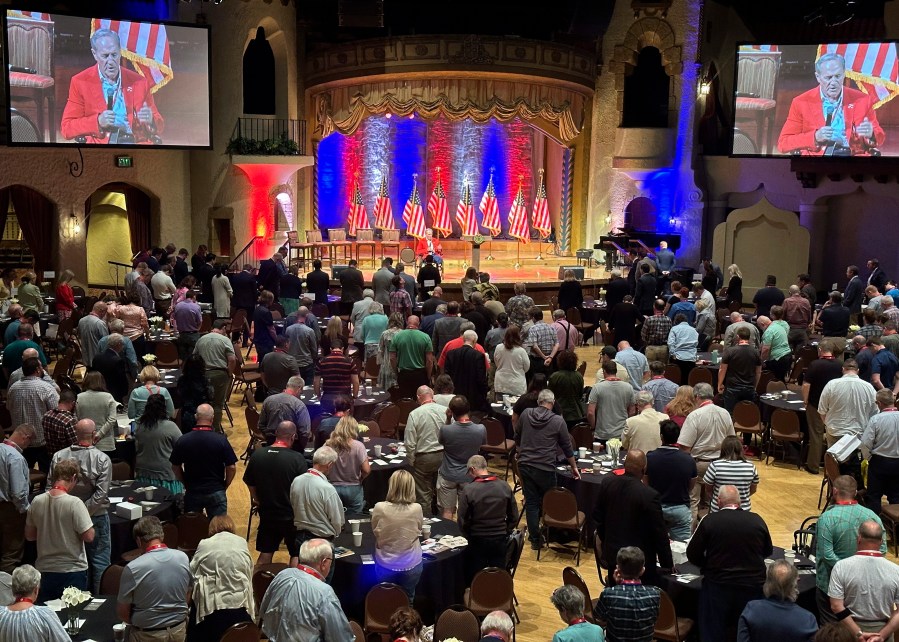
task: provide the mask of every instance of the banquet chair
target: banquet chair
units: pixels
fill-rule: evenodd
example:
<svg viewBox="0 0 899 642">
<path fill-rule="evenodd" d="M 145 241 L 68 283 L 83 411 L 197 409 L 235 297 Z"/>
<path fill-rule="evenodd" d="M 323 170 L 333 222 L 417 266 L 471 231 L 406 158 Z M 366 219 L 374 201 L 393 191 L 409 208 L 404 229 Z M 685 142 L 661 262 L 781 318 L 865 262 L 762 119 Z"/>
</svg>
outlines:
<svg viewBox="0 0 899 642">
<path fill-rule="evenodd" d="M 786 390 L 786 385 L 784 382 L 776 380 L 772 380 L 768 382 L 765 390 L 767 394 L 777 393 L 782 392 Z"/>
<path fill-rule="evenodd" d="M 259 413 L 255 407 L 247 407 L 245 410 L 245 415 L 249 436 L 249 440 L 246 448 L 244 452 L 241 456 L 241 461 L 248 462 L 256 448 L 266 443 L 266 439 L 259 429 Z"/>
<path fill-rule="evenodd" d="M 202 513 L 194 512 L 183 513 L 177 518 L 176 525 L 178 528 L 178 549 L 185 552 L 190 558 L 196 550 L 200 541 L 208 536 L 209 518 Z"/>
<path fill-rule="evenodd" d="M 678 364 L 671 363 L 666 365 L 663 376 L 670 381 L 677 385 L 681 385 L 682 379 L 682 375 L 680 367 Z"/>
<path fill-rule="evenodd" d="M 366 642 L 366 638 L 361 625 L 354 620 L 350 620 L 350 627 L 354 635 L 354 642 Z"/>
<path fill-rule="evenodd" d="M 388 642 L 390 617 L 397 609 L 410 606 L 408 596 L 402 588 L 395 584 L 386 582 L 378 584 L 370 589 L 366 595 L 364 606 L 364 631 L 366 635 L 377 634 L 383 642 Z"/>
<path fill-rule="evenodd" d="M 514 578 L 524 547 L 525 542 L 527 538 L 527 526 L 522 529 L 515 528 L 509 535 L 506 546 L 506 568 Z M 513 601 L 518 604 L 517 597 L 513 594 Z"/>
<path fill-rule="evenodd" d="M 763 370 L 756 385 L 756 395 L 762 395 L 768 393 L 768 384 L 775 381 L 775 378 L 773 373 L 769 371 Z"/>
<path fill-rule="evenodd" d="M 364 425 L 368 427 L 368 438 L 378 438 L 381 436 L 379 424 L 375 421 L 371 420 L 361 420 L 358 422 L 360 425 Z"/>
<path fill-rule="evenodd" d="M 382 402 L 374 408 L 371 415 L 371 419 L 377 422 L 380 429 L 381 436 L 387 438 L 396 439 L 400 415 L 400 410 L 398 406 L 391 402 Z"/>
<path fill-rule="evenodd" d="M 276 572 L 266 569 L 254 570 L 251 581 L 257 616 L 261 622 L 262 616 L 260 609 L 261 602 L 269 586 L 275 578 Z"/>
<path fill-rule="evenodd" d="M 156 341 L 154 353 L 157 357 L 156 368 L 180 368 L 181 364 L 178 354 L 177 346 L 171 341 Z"/>
<path fill-rule="evenodd" d="M 258 642 L 261 636 L 261 632 L 258 626 L 252 622 L 239 622 L 226 629 L 219 642 Z"/>
<path fill-rule="evenodd" d="M 504 457 L 506 461 L 504 480 L 507 480 L 510 466 L 510 460 L 515 448 L 515 444 L 514 440 L 506 438 L 505 430 L 500 422 L 495 418 L 487 416 L 481 419 L 480 423 L 486 427 L 486 444 L 481 447 L 481 452 L 490 455 L 498 455 Z"/>
<path fill-rule="evenodd" d="M 378 364 L 376 355 L 373 355 L 365 361 L 364 369 L 365 377 L 370 380 L 372 385 L 376 385 L 380 371 L 380 365 Z"/>
<path fill-rule="evenodd" d="M 698 383 L 707 383 L 714 387 L 714 378 L 710 370 L 702 367 L 695 367 L 690 372 L 688 379 L 688 385 L 695 387 Z"/>
<path fill-rule="evenodd" d="M 478 621 L 477 617 L 470 611 L 460 605 L 455 605 L 448 608 L 440 614 L 435 624 L 433 639 L 439 641 L 454 638 L 461 642 L 477 642 L 481 639 Z"/>
<path fill-rule="evenodd" d="M 101 577 L 100 584 L 100 594 L 108 596 L 111 595 L 118 595 L 122 575 L 125 567 L 117 564 L 112 564 L 105 569 Z"/>
<path fill-rule="evenodd" d="M 400 248 L 400 230 L 385 230 L 387 229 L 381 231 L 381 250 L 382 258 L 386 258 L 388 256 L 393 256 L 386 253 L 386 247 L 396 248 L 397 260 L 399 260 Z"/>
<path fill-rule="evenodd" d="M 663 640 L 667 642 L 682 642 L 687 639 L 694 625 L 694 621 L 689 618 L 677 616 L 676 610 L 674 604 L 666 591 L 660 590 L 660 596 L 659 613 L 657 619 L 653 636 L 657 640 Z"/>
<path fill-rule="evenodd" d="M 567 565 L 563 570 L 562 576 L 563 584 L 573 586 L 580 590 L 584 597 L 584 616 L 586 620 L 594 624 L 593 611 L 598 599 L 591 599 L 589 589 L 585 581 L 576 569 Z"/>
<path fill-rule="evenodd" d="M 593 547 L 598 576 L 600 583 L 604 586 L 606 586 L 606 579 L 609 570 L 602 557 L 602 541 L 600 535 L 598 533 L 594 533 L 594 538 Z"/>
<path fill-rule="evenodd" d="M 588 451 L 592 451 L 593 445 L 593 439 L 594 435 L 593 430 L 587 423 L 581 422 L 572 427 L 570 431 L 570 435 L 573 448 L 576 450 L 581 447 L 586 447 Z"/>
<path fill-rule="evenodd" d="M 132 479 L 131 474 L 131 467 L 127 461 L 118 461 L 113 463 L 111 469 L 112 481 L 123 481 Z"/>
<path fill-rule="evenodd" d="M 583 377 L 585 375 L 587 366 L 587 362 L 583 360 L 577 368 L 577 372 Z"/>
<path fill-rule="evenodd" d="M 595 334 L 596 325 L 595 324 L 583 321 L 579 309 L 571 306 L 566 312 L 566 320 L 572 325 L 581 333 L 581 338 L 588 336 L 588 333 L 592 333 L 594 346 L 596 343 L 596 332 Z"/>
<path fill-rule="evenodd" d="M 816 525 L 819 515 L 813 515 L 808 517 L 801 523 L 800 528 L 794 531 L 794 543 L 791 549 L 796 553 L 808 557 L 816 554 Z"/>
<path fill-rule="evenodd" d="M 573 492 L 565 488 L 557 486 L 547 491 L 543 496 L 541 513 L 540 532 L 541 546 L 537 552 L 537 561 L 539 561 L 543 545 L 549 546 L 549 532 L 551 528 L 577 532 L 576 549 L 576 565 L 579 566 L 581 546 L 584 534 L 586 519 L 583 511 L 578 510 L 577 500 Z"/>
<path fill-rule="evenodd" d="M 477 572 L 473 579 L 469 588 L 464 591 L 464 605 L 479 618 L 483 618 L 491 612 L 497 610 L 505 612 L 518 621 L 518 617 L 513 603 L 514 589 L 514 581 L 511 574 L 507 570 L 496 567 L 487 567 Z"/>
<path fill-rule="evenodd" d="M 821 509 L 822 497 L 824 500 L 824 508 L 826 509 L 830 504 L 832 500 L 832 496 L 831 492 L 833 483 L 841 474 L 839 463 L 835 456 L 830 453 L 825 452 L 823 457 L 824 467 L 824 476 L 819 493 L 818 508 Z M 826 491 L 826 497 L 823 496 Z"/>
<path fill-rule="evenodd" d="M 894 548 L 894 555 L 899 555 L 899 539 L 896 538 L 899 533 L 899 504 L 888 504 L 881 507 L 881 519 L 885 528 L 889 530 Z"/>
<path fill-rule="evenodd" d="M 399 400 L 396 404 L 399 411 L 398 424 L 399 433 L 398 437 L 402 437 L 410 412 L 417 408 L 420 405 L 416 399 L 405 397 Z"/>
<path fill-rule="evenodd" d="M 739 402 L 735 405 L 732 413 L 735 431 L 758 436 L 759 442 L 764 442 L 764 428 L 761 421 L 761 414 L 758 406 L 754 403 L 748 400 L 744 400 Z M 759 448 L 759 461 L 761 458 L 761 448 Z"/>
<path fill-rule="evenodd" d="M 795 412 L 778 408 L 772 413 L 770 424 L 770 445 L 766 458 L 766 465 L 768 465 L 770 457 L 774 457 L 774 452 L 779 442 L 782 446 L 785 460 L 787 455 L 787 443 L 799 443 L 799 452 L 797 462 L 797 470 L 802 464 L 802 453 L 805 445 L 804 438 L 800 430 L 799 415 Z"/>
</svg>

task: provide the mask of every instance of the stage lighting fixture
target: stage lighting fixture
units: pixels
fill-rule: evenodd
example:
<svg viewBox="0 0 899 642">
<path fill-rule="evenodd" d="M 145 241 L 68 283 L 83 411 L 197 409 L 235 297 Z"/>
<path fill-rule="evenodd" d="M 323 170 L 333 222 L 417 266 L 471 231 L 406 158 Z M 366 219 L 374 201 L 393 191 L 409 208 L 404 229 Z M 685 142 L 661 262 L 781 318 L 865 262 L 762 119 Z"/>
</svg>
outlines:
<svg viewBox="0 0 899 642">
<path fill-rule="evenodd" d="M 414 112 L 409 115 L 410 120 L 415 118 L 415 114 Z"/>
<path fill-rule="evenodd" d="M 385 114 L 385 118 L 389 119 L 392 118 L 392 113 L 389 112 Z"/>
<path fill-rule="evenodd" d="M 855 17 L 856 0 L 827 0 L 809 14 L 805 16 L 804 21 L 811 22 L 821 19 L 826 27 L 835 27 L 847 23 Z"/>
</svg>

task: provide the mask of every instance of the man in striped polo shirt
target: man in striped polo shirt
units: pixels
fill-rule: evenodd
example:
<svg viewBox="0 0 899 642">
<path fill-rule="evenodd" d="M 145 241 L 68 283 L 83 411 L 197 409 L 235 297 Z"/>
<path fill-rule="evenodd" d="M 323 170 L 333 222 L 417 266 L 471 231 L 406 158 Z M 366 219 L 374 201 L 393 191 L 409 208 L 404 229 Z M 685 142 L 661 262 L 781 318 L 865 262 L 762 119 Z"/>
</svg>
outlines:
<svg viewBox="0 0 899 642">
<path fill-rule="evenodd" d="M 332 343 L 331 350 L 328 356 L 320 360 L 314 382 L 314 394 L 331 399 L 338 394 L 350 395 L 354 398 L 358 396 L 359 386 L 359 379 L 358 372 L 355 362 L 343 353 L 341 343 L 337 341 Z"/>
</svg>

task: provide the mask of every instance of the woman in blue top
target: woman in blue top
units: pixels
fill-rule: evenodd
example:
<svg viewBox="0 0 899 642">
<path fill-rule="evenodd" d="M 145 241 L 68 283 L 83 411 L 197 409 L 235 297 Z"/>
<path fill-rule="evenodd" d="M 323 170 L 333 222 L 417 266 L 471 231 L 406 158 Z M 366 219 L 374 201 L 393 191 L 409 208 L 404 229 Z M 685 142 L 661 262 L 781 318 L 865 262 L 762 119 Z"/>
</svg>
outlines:
<svg viewBox="0 0 899 642">
<path fill-rule="evenodd" d="M 128 418 L 133 420 L 141 416 L 148 398 L 155 393 L 161 395 L 165 400 L 169 418 L 173 418 L 175 414 L 174 404 L 169 392 L 166 388 L 160 386 L 159 382 L 162 378 L 160 371 L 154 366 L 148 365 L 143 368 L 138 376 L 140 383 L 131 393 L 128 403 Z"/>
<path fill-rule="evenodd" d="M 552 642 L 605 642 L 605 636 L 602 628 L 595 624 L 587 622 L 584 616 L 584 595 L 577 587 L 570 585 L 564 585 L 554 591 L 551 597 L 551 601 L 558 610 L 561 618 L 568 624 L 567 628 L 560 630 L 554 634 Z"/>
</svg>

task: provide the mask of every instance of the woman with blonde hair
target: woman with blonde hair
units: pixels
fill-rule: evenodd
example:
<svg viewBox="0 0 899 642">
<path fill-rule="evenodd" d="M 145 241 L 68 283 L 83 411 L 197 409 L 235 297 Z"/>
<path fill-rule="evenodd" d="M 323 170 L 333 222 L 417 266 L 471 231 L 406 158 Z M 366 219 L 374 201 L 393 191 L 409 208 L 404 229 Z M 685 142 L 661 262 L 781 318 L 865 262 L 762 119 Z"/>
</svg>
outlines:
<svg viewBox="0 0 899 642">
<path fill-rule="evenodd" d="M 66 269 L 59 276 L 55 290 L 55 307 L 58 320 L 62 321 L 71 317 L 72 313 L 75 308 L 74 294 L 70 284 L 75 274 L 70 270 Z"/>
<path fill-rule="evenodd" d="M 330 318 L 322 335 L 321 342 L 321 355 L 328 355 L 333 347 L 340 346 L 343 350 L 346 355 L 347 347 L 347 342 L 345 338 L 343 321 L 339 316 L 335 315 Z"/>
<path fill-rule="evenodd" d="M 675 396 L 664 409 L 664 413 L 668 415 L 671 420 L 675 421 L 681 428 L 688 414 L 695 409 L 695 403 L 692 386 L 686 385 L 679 386 Z"/>
<path fill-rule="evenodd" d="M 736 264 L 732 264 L 728 268 L 729 279 L 725 294 L 728 307 L 735 302 L 742 307 L 742 288 L 743 276 L 739 268 Z"/>
<path fill-rule="evenodd" d="M 159 386 L 158 383 L 162 377 L 160 372 L 155 366 L 147 365 L 141 371 L 138 376 L 141 385 L 134 388 L 130 396 L 128 404 L 128 415 L 129 419 L 135 419 L 143 414 L 145 404 L 150 395 L 157 394 L 161 395 L 165 400 L 169 417 L 175 417 L 175 412 L 174 405 L 169 392 L 166 388 Z"/>
<path fill-rule="evenodd" d="M 371 471 L 368 461 L 367 451 L 362 442 L 358 440 L 358 423 L 352 416 L 346 415 L 341 417 L 325 445 L 334 449 L 338 457 L 328 474 L 328 478 L 339 495 L 347 513 L 360 514 L 364 511 L 364 496 L 361 484 Z"/>
<path fill-rule="evenodd" d="M 252 587 L 253 562 L 246 541 L 235 533 L 234 520 L 226 514 L 213 517 L 209 522 L 208 538 L 201 540 L 191 560 L 190 568 L 195 581 L 192 597 L 193 610 L 188 623 L 187 641 L 219 640 L 229 627 L 240 622 L 252 622 L 255 618 L 255 605 Z"/>
<path fill-rule="evenodd" d="M 407 593 L 410 603 L 414 603 L 415 591 L 422 572 L 422 554 L 419 535 L 423 525 L 422 506 L 415 501 L 415 484 L 411 473 L 405 470 L 398 470 L 390 477 L 386 501 L 378 502 L 372 511 L 371 524 L 375 540 L 374 558 L 376 563 L 376 575 L 379 582 L 391 582 L 397 584 Z"/>
<path fill-rule="evenodd" d="M 717 328 L 717 322 L 714 315 L 714 310 L 705 299 L 698 299 L 695 304 L 695 308 L 697 313 L 694 326 L 699 335 L 698 350 L 702 351 L 706 350 L 709 344 L 716 334 Z"/>
</svg>

